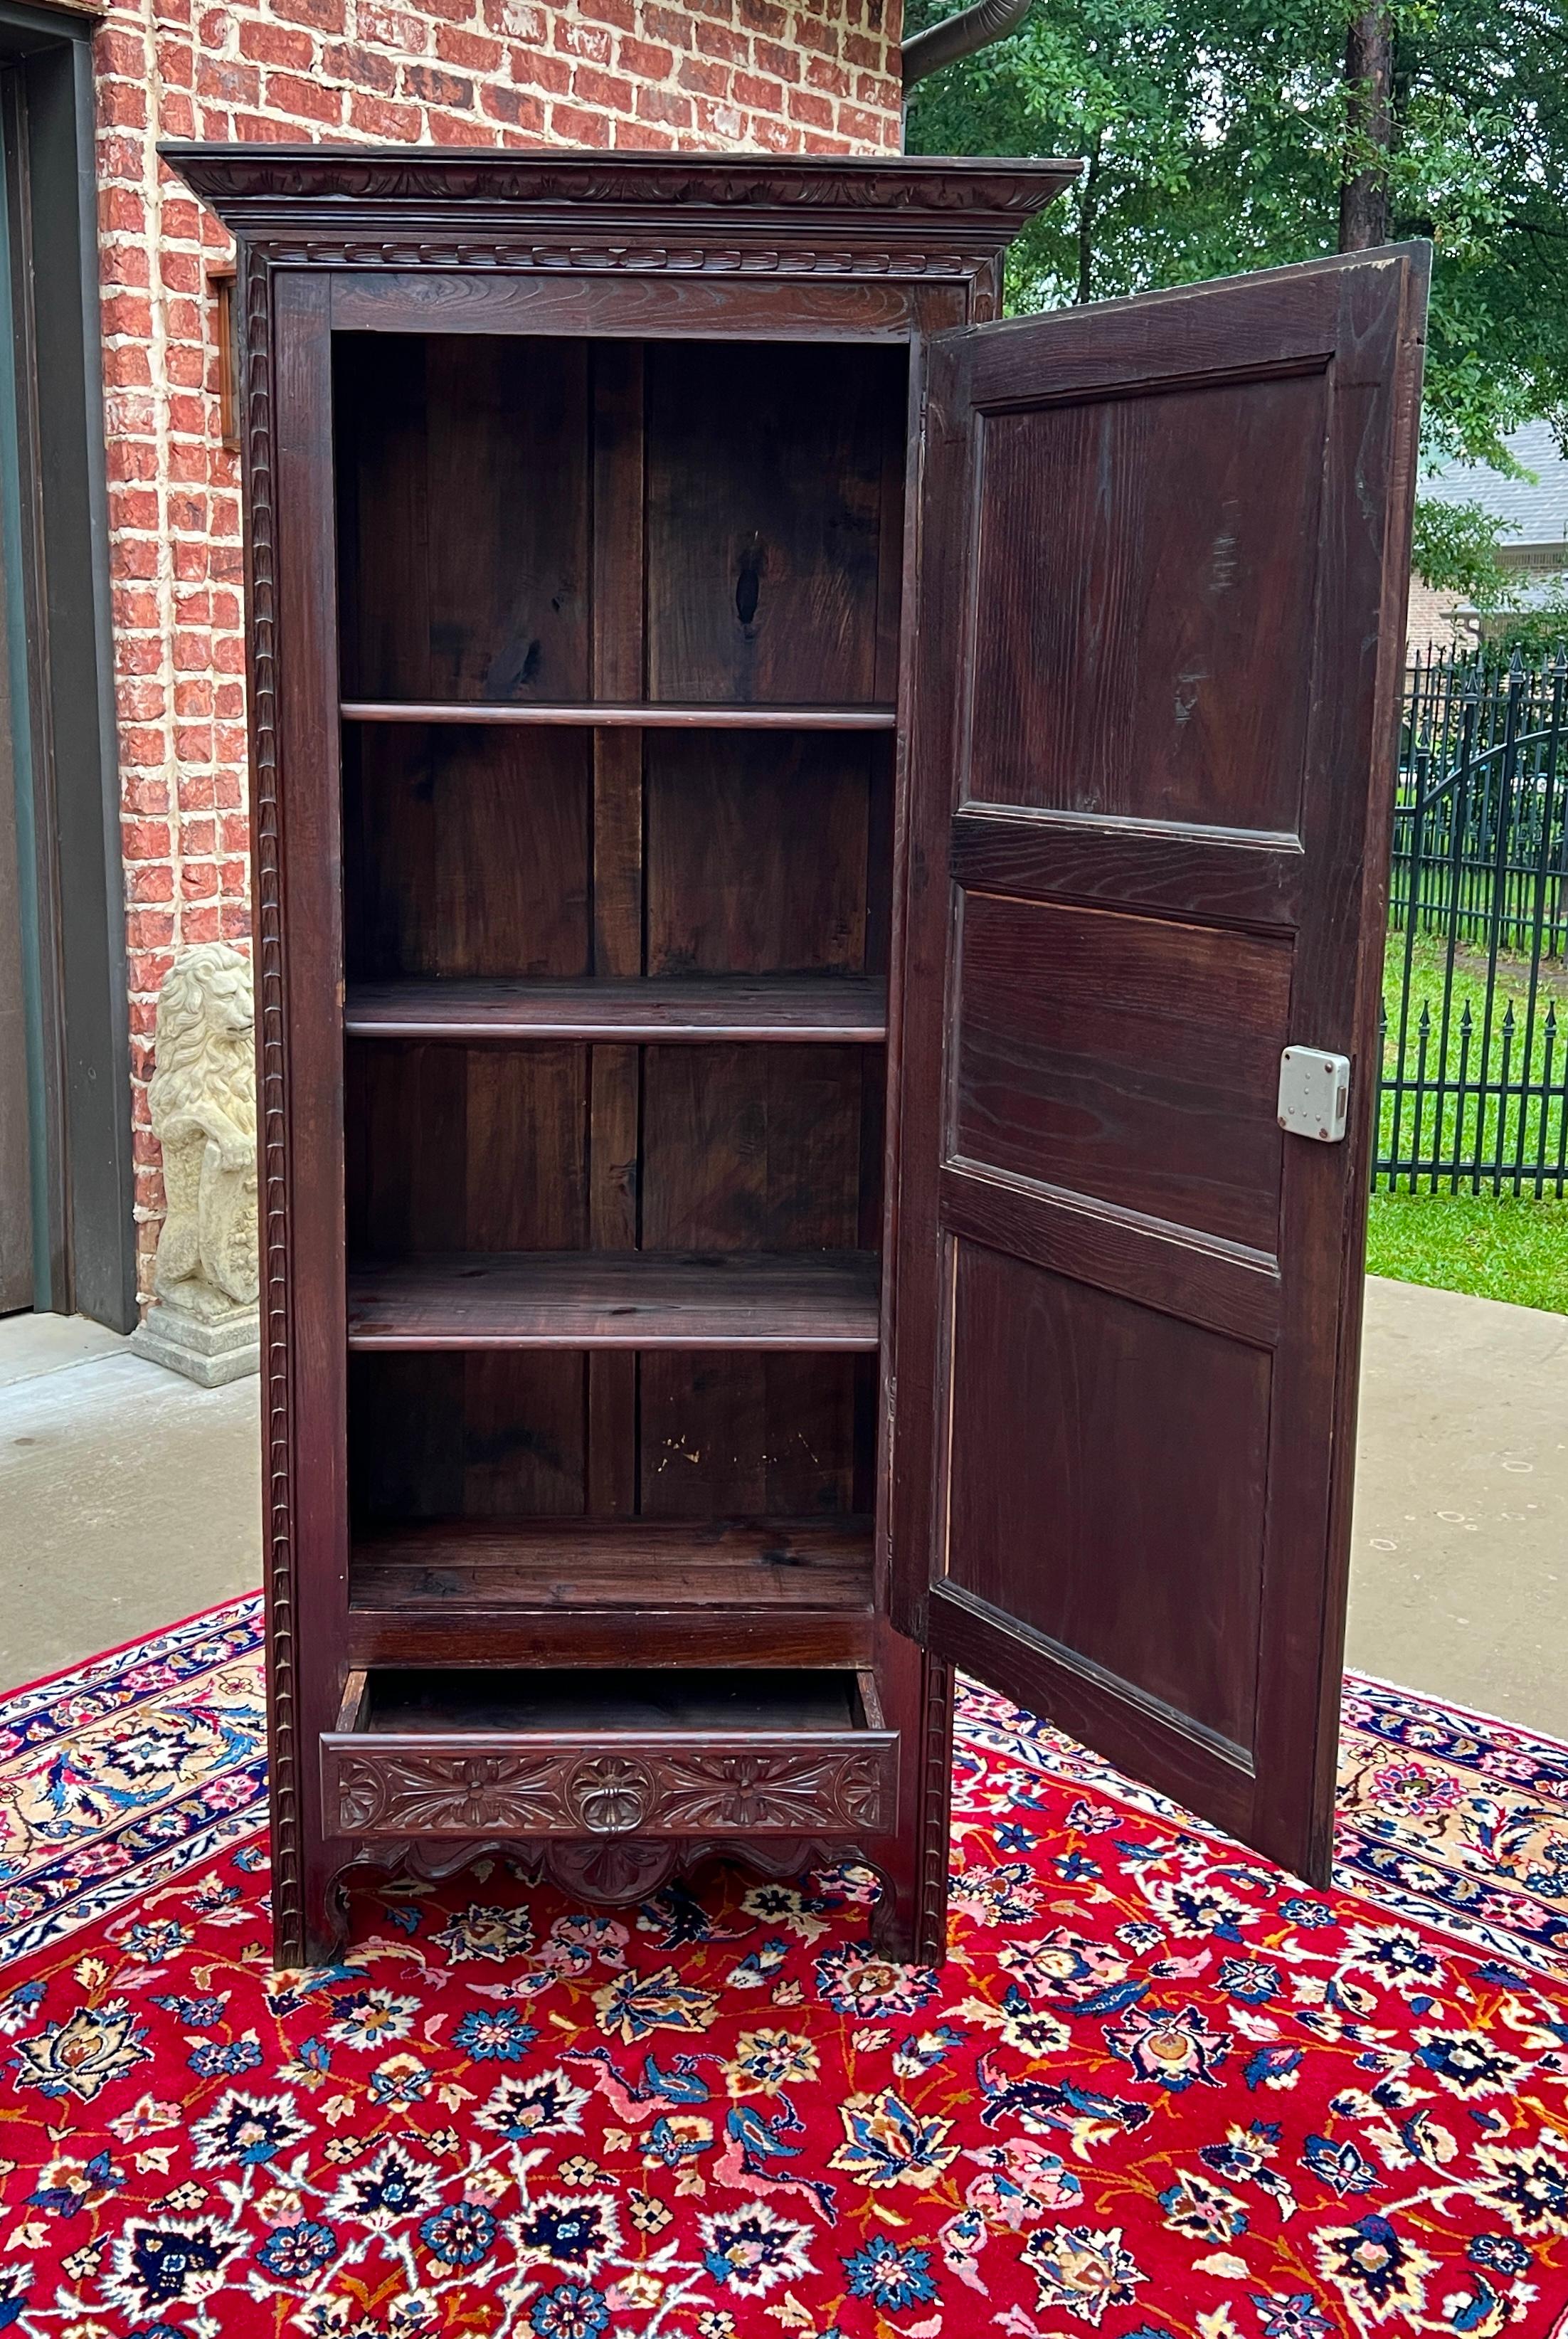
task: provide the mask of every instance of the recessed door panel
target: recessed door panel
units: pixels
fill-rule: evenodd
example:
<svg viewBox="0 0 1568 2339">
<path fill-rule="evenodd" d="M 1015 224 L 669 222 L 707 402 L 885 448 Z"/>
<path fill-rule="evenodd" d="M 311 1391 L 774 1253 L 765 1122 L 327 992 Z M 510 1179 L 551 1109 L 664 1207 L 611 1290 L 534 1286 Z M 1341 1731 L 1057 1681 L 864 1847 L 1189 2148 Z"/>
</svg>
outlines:
<svg viewBox="0 0 1568 2339">
<path fill-rule="evenodd" d="M 963 893 L 951 1147 L 956 1156 L 1273 1253 L 1277 1247 L 1281 1139 L 1273 1107 L 1279 1052 L 1288 1038 L 1291 952 L 1288 938 L 1231 934 L 1198 925 L 968 891 Z"/>
<path fill-rule="evenodd" d="M 984 728 L 971 735 L 966 794 L 976 800 L 1284 831 L 1297 827 L 1307 725 L 1313 564 L 1279 556 L 1317 538 L 1328 383 L 1321 362 L 1310 371 L 1268 381 L 1140 389 L 1138 393 L 985 415 L 980 436 L 979 593 L 990 615 L 974 674 Z M 1268 690 L 1255 687 L 1260 657 L 1271 665 Z"/>
<path fill-rule="evenodd" d="M 956 1244 L 947 1582 L 1195 1727 L 1225 1742 L 1250 1762 L 1264 1533 L 1260 1489 L 1267 1439 L 1270 1356 L 1256 1348 L 962 1240 Z M 1122 1564 L 1129 1550 L 1159 1552 L 1161 1564 L 1132 1573 Z"/>
</svg>

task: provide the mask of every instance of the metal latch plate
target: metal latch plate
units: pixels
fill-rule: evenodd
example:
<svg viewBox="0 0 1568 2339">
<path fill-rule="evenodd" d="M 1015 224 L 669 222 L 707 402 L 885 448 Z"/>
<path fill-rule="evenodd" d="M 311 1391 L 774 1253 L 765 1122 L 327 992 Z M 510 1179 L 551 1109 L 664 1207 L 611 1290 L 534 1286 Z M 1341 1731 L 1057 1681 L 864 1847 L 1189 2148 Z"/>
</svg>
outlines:
<svg viewBox="0 0 1568 2339">
<path fill-rule="evenodd" d="M 1346 1136 L 1350 1066 L 1349 1058 L 1307 1047 L 1291 1046 L 1282 1051 L 1277 1108 L 1278 1125 L 1287 1132 L 1323 1142 L 1339 1142 Z"/>
</svg>

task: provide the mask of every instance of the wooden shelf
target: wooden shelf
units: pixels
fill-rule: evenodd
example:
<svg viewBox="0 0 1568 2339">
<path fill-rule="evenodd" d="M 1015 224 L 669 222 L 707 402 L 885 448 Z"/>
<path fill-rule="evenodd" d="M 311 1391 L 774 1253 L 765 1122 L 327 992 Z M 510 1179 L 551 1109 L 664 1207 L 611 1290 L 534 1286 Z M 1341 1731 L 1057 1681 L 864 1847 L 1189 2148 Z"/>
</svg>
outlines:
<svg viewBox="0 0 1568 2339">
<path fill-rule="evenodd" d="M 372 1529 L 353 1538 L 350 1574 L 353 1605 L 390 1610 L 414 1607 L 564 1610 L 777 1606 L 870 1611 L 872 1597 L 872 1523 L 866 1518 L 692 1520 L 568 1517 L 537 1519 L 453 1519 Z"/>
<path fill-rule="evenodd" d="M 883 984 L 855 978 L 712 977 L 669 980 L 607 979 L 573 981 L 406 980 L 350 985 L 343 1022 L 347 1036 L 471 1041 L 512 1039 L 667 1042 L 706 1041 L 879 1042 L 886 1039 L 886 995 Z"/>
<path fill-rule="evenodd" d="M 896 725 L 896 708 L 891 704 L 830 706 L 727 703 L 687 704 L 670 702 L 521 703 L 471 701 L 401 702 L 344 700 L 339 712 L 345 722 L 416 725 L 517 725 L 649 728 L 816 729 L 843 731 L 892 731 Z"/>
<path fill-rule="evenodd" d="M 878 1338 L 878 1260 L 873 1253 L 726 1254 L 581 1253 L 437 1254 L 350 1266 L 348 1277 L 348 1345 L 355 1349 L 597 1348 L 828 1351 L 875 1349 Z"/>
<path fill-rule="evenodd" d="M 570 1653 L 579 1661 L 623 1661 L 632 1636 L 639 1663 L 666 1667 L 702 1658 L 739 1664 L 865 1664 L 874 1656 L 873 1527 L 870 1518 L 853 1517 L 674 1521 L 635 1518 L 455 1519 L 372 1529 L 357 1535 L 351 1549 L 350 1637 L 355 1663 L 409 1662 L 438 1648 L 447 1662 L 478 1663 Z"/>
</svg>

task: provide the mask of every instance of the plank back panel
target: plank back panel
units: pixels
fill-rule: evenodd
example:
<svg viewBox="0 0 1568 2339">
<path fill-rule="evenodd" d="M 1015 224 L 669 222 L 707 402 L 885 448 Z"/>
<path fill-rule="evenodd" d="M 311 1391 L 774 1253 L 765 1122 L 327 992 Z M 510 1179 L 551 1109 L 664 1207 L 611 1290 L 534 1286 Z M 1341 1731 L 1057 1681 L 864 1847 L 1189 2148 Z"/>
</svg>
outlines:
<svg viewBox="0 0 1568 2339">
<path fill-rule="evenodd" d="M 340 522 L 345 697 L 582 700 L 589 692 L 588 582 L 589 445 L 587 346 L 578 340 L 528 337 L 344 336 L 338 340 Z"/>
<path fill-rule="evenodd" d="M 870 811 L 873 772 L 886 771 L 875 744 L 851 736 L 653 733 L 646 738 L 646 966 L 649 973 L 864 972 L 866 965 Z"/>
<path fill-rule="evenodd" d="M 350 1500 L 357 1529 L 407 1519 L 581 1515 L 586 1506 L 584 1359 L 567 1354 L 490 1351 L 471 1354 L 353 1355 L 349 1363 Z"/>
<path fill-rule="evenodd" d="M 431 725 L 347 727 L 344 746 L 343 848 L 347 966 L 350 980 L 415 976 L 567 976 L 587 973 L 592 964 L 590 893 L 591 738 L 587 731 L 478 731 Z"/>
<path fill-rule="evenodd" d="M 902 499 L 905 353 L 792 341 L 763 348 L 724 342 L 653 346 L 647 353 L 647 673 L 651 698 L 825 703 L 865 701 L 876 696 L 879 595 L 885 605 L 884 515 L 889 493 Z"/>
</svg>

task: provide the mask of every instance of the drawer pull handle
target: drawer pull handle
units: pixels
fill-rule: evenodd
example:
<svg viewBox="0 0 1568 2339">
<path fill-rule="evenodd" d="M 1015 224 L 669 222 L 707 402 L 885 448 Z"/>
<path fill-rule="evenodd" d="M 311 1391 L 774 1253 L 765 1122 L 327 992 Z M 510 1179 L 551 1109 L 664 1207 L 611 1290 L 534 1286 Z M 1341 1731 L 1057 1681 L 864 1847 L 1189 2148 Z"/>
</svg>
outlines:
<svg viewBox="0 0 1568 2339">
<path fill-rule="evenodd" d="M 644 1823 L 654 1801 L 655 1783 L 645 1764 L 632 1757 L 610 1754 L 588 1759 L 577 1765 L 567 1787 L 567 1800 L 578 1822 L 593 1835 L 614 1836 L 632 1832 Z"/>
</svg>

